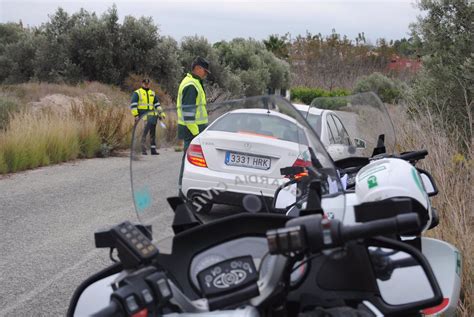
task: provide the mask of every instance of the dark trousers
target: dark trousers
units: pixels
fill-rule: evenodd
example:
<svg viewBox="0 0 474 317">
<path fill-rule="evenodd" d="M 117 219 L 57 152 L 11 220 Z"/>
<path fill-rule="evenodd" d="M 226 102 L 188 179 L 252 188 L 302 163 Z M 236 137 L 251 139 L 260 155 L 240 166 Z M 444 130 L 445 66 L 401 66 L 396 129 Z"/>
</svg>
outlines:
<svg viewBox="0 0 474 317">
<path fill-rule="evenodd" d="M 183 174 L 186 157 L 186 153 L 192 140 L 192 138 L 190 139 L 185 139 L 184 142 L 183 147 L 183 151 L 182 162 L 180 170 L 179 179 L 178 183 L 179 191 L 181 191 L 182 181 Z"/>
<path fill-rule="evenodd" d="M 152 148 L 156 148 L 156 123 L 154 124 L 147 121 L 143 132 L 141 142 L 143 151 L 144 150 L 146 150 L 146 140 L 147 134 L 150 134 L 150 143 Z"/>
</svg>

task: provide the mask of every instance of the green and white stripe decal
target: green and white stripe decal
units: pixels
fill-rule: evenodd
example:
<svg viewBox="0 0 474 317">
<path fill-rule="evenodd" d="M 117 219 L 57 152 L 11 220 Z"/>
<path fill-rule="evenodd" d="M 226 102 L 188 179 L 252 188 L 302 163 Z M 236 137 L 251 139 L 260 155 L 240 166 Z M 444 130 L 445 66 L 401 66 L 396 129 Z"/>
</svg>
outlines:
<svg viewBox="0 0 474 317">
<path fill-rule="evenodd" d="M 418 188 L 423 195 L 427 194 L 426 193 L 423 186 L 421 182 L 421 180 L 416 169 L 413 166 L 412 171 L 412 176 Z"/>
<path fill-rule="evenodd" d="M 456 272 L 459 277 L 461 276 L 461 268 L 462 266 L 461 255 L 459 251 L 455 251 L 456 257 Z"/>
<path fill-rule="evenodd" d="M 375 167 L 374 167 L 364 172 L 359 176 L 358 181 L 361 181 L 370 176 L 376 173 L 386 169 L 386 166 L 384 165 L 380 165 Z"/>
</svg>

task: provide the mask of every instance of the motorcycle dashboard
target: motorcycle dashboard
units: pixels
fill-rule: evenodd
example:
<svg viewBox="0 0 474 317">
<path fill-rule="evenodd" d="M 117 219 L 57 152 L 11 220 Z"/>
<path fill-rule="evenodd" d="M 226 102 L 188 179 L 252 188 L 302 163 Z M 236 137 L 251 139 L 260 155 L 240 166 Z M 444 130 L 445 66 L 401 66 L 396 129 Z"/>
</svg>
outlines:
<svg viewBox="0 0 474 317">
<path fill-rule="evenodd" d="M 257 271 L 260 280 L 264 279 L 276 262 L 278 256 L 268 254 L 267 238 L 259 237 L 244 237 L 228 241 L 213 247 L 195 255 L 191 262 L 189 270 L 189 276 L 193 286 L 197 289 L 201 289 L 199 284 L 198 277 L 199 273 L 221 262 L 232 259 L 244 256 L 250 256 Z M 305 266 L 302 266 L 302 269 L 296 270 L 291 274 L 291 285 L 299 284 L 306 274 Z"/>
<path fill-rule="evenodd" d="M 192 228 L 173 236 L 171 255 L 162 253 L 157 256 L 157 262 L 167 271 L 171 274 L 182 287 L 185 294 L 192 299 L 197 299 L 201 297 L 201 291 L 197 277 L 200 272 L 220 262 L 234 258 L 245 256 L 250 256 L 261 278 L 271 267 L 276 256 L 267 255 L 268 249 L 266 237 L 266 232 L 272 229 L 284 227 L 286 222 L 289 218 L 283 215 L 269 214 L 237 214 L 228 217 Z M 182 274 L 187 271 L 186 275 Z"/>
</svg>

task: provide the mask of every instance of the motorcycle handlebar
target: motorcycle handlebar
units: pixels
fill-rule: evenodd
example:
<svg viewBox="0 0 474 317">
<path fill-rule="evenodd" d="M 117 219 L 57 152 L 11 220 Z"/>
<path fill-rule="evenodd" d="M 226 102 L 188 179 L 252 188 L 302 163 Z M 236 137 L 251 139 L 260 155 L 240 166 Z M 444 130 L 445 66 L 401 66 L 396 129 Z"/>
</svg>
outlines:
<svg viewBox="0 0 474 317">
<path fill-rule="evenodd" d="M 351 240 L 362 238 L 369 238 L 377 235 L 394 234 L 401 234 L 419 229 L 420 223 L 418 215 L 414 213 L 409 213 L 407 214 L 401 214 L 391 218 L 376 220 L 365 223 L 352 226 L 341 226 L 341 240 L 345 242 Z"/>
<path fill-rule="evenodd" d="M 412 151 L 402 154 L 399 155 L 399 158 L 408 161 L 424 159 L 428 154 L 428 151 L 426 150 L 420 150 L 418 151 Z"/>
<path fill-rule="evenodd" d="M 321 252 L 323 250 L 341 246 L 346 242 L 353 240 L 364 238 L 368 238 L 380 235 L 401 234 L 414 231 L 420 229 L 420 223 L 418 214 L 414 213 L 409 213 L 390 218 L 371 221 L 366 223 L 349 226 L 344 226 L 340 221 L 336 220 L 323 219 L 321 215 L 313 215 L 295 218 L 288 221 L 285 228 L 273 230 L 267 232 L 267 238 L 270 254 L 287 254 L 293 252 L 301 252 L 307 250 L 313 253 Z"/>
</svg>

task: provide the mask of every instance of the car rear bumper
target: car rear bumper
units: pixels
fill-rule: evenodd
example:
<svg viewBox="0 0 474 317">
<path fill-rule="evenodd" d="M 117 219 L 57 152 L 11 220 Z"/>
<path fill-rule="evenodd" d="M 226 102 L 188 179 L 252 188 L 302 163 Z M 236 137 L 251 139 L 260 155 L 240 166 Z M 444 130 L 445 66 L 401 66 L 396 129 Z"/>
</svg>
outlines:
<svg viewBox="0 0 474 317">
<path fill-rule="evenodd" d="M 192 197 L 195 195 L 199 195 L 205 199 L 213 203 L 221 204 L 238 206 L 242 206 L 243 199 L 247 194 L 240 193 L 228 191 L 224 192 L 216 193 L 212 191 L 208 191 L 193 189 L 189 189 L 187 196 Z M 271 207 L 273 203 L 273 197 L 263 196 L 263 198 L 268 207 Z"/>
<path fill-rule="evenodd" d="M 251 194 L 259 196 L 263 196 L 272 201 L 276 189 L 288 179 L 275 179 L 263 175 L 259 175 L 258 171 L 252 175 L 247 175 L 235 174 L 224 172 L 213 171 L 207 168 L 198 167 L 186 162 L 182 182 L 182 191 L 185 196 L 190 197 L 194 193 L 203 193 L 211 200 L 216 203 L 230 204 L 235 205 L 241 205 L 242 198 L 247 194 Z"/>
</svg>

